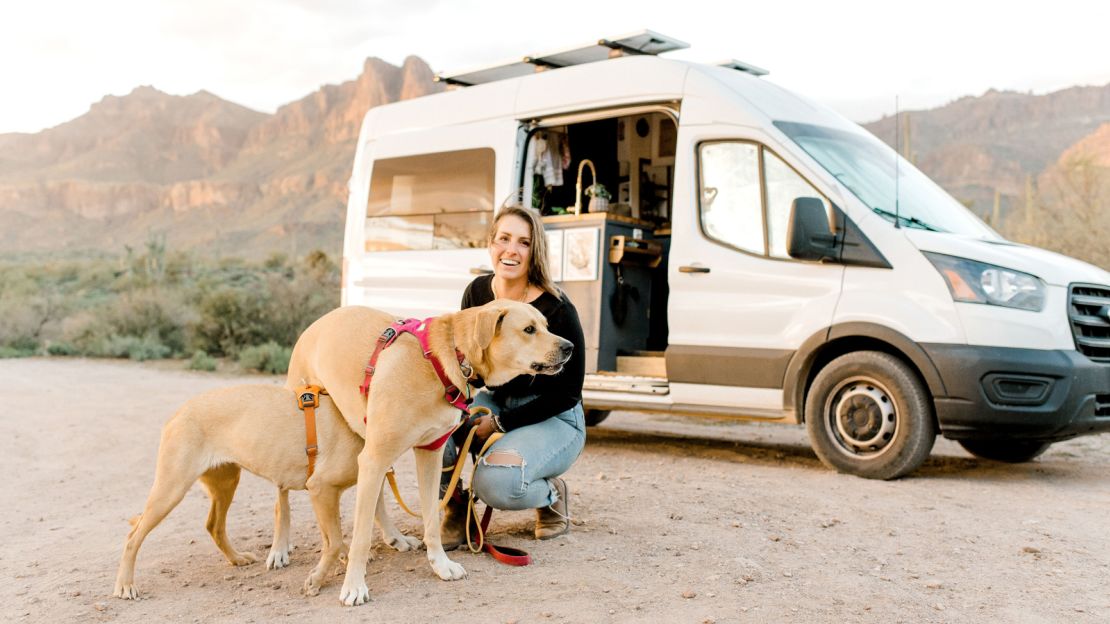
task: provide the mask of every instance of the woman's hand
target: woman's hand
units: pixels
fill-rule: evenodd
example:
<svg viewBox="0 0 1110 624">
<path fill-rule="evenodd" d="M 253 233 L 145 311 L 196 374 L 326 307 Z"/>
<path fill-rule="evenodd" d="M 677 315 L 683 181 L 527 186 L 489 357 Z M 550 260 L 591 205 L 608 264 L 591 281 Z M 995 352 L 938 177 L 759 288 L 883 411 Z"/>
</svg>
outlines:
<svg viewBox="0 0 1110 624">
<path fill-rule="evenodd" d="M 492 418 L 488 413 L 478 418 L 475 422 L 475 437 L 480 440 L 487 440 L 496 430 Z"/>
</svg>

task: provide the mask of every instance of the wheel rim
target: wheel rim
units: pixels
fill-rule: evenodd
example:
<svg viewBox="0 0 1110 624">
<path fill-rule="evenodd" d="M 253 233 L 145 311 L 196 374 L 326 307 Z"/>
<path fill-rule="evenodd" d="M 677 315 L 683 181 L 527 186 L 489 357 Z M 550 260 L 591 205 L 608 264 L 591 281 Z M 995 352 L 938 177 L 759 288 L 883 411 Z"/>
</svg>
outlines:
<svg viewBox="0 0 1110 624">
<path fill-rule="evenodd" d="M 828 436 L 840 451 L 852 457 L 872 459 L 881 455 L 890 449 L 898 428 L 898 410 L 889 390 L 872 378 L 860 376 L 847 379 L 839 383 L 829 395 L 824 411 Z"/>
</svg>

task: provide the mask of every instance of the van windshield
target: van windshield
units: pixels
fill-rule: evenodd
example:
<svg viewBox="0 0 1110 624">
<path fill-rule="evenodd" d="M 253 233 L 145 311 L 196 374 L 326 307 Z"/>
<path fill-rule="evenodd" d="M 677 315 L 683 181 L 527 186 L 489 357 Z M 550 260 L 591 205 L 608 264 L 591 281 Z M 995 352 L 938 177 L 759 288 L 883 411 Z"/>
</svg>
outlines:
<svg viewBox="0 0 1110 624">
<path fill-rule="evenodd" d="M 869 133 L 848 131 L 803 123 L 775 121 L 775 125 L 834 176 L 873 211 L 892 223 L 897 221 L 900 226 L 953 233 L 988 239 L 1001 239 L 999 235 L 909 162 L 897 155 L 895 151 Z M 896 190 L 895 164 L 898 160 Z M 897 210 L 895 205 L 896 191 L 898 197 Z"/>
</svg>

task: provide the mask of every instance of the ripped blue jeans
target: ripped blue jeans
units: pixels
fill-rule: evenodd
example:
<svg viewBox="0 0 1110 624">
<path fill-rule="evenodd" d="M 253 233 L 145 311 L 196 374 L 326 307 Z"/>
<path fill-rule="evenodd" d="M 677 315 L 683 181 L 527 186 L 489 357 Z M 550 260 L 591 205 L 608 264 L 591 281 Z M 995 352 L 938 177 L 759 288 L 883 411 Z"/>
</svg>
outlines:
<svg viewBox="0 0 1110 624">
<path fill-rule="evenodd" d="M 571 467 L 583 449 L 585 440 L 585 429 L 583 408 L 580 402 L 575 407 L 538 423 L 509 431 L 490 447 L 485 457 L 478 463 L 471 486 L 480 500 L 493 508 L 503 510 L 517 510 L 541 508 L 554 504 L 558 496 L 547 478 L 560 476 Z M 455 436 L 444 445 L 443 467 L 454 466 L 458 458 L 458 446 L 464 438 Z M 487 458 L 497 452 L 518 456 L 521 460 L 519 466 L 487 462 Z M 488 391 L 475 395 L 473 405 L 485 406 L 495 413 L 501 411 Z M 441 496 L 445 490 L 451 473 L 444 471 L 441 483 Z M 510 399 L 507 408 L 528 401 L 535 397 L 526 397 L 518 400 Z M 481 449 L 476 441 L 472 453 Z"/>
</svg>

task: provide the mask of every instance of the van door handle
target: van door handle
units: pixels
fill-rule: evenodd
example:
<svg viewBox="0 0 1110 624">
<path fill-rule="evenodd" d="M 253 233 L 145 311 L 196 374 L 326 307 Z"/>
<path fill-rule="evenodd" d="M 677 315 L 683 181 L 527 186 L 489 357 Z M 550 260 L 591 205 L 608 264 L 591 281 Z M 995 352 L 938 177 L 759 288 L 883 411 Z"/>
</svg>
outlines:
<svg viewBox="0 0 1110 624">
<path fill-rule="evenodd" d="M 678 270 L 682 273 L 709 273 L 711 269 L 708 267 L 700 266 L 689 265 L 685 266 L 680 266 Z"/>
<path fill-rule="evenodd" d="M 484 275 L 494 273 L 493 269 L 482 266 L 475 267 L 470 267 L 469 273 L 475 275 Z"/>
</svg>

